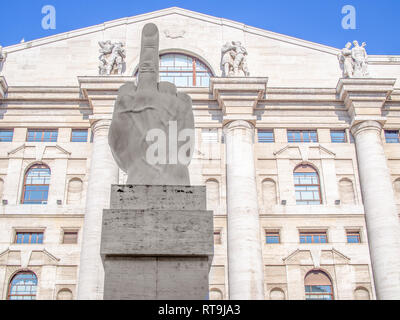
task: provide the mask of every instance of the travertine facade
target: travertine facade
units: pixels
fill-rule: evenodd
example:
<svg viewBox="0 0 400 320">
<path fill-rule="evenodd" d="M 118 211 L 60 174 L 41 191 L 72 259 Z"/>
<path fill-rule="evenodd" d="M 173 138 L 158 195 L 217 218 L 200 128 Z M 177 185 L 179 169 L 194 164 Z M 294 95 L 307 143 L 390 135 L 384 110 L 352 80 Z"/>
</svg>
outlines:
<svg viewBox="0 0 400 320">
<path fill-rule="evenodd" d="M 107 136 L 118 88 L 128 81 L 135 81 L 140 51 L 140 33 L 145 23 L 154 22 L 160 30 L 160 54 L 186 54 L 203 63 L 212 75 L 206 85 L 179 86 L 178 91 L 187 93 L 192 97 L 196 131 L 196 148 L 190 168 L 191 185 L 207 185 L 208 210 L 214 210 L 215 250 L 210 276 L 210 299 L 306 299 L 305 280 L 310 270 L 322 270 L 330 279 L 334 299 L 400 299 L 400 144 L 385 142 L 384 130 L 400 130 L 400 56 L 368 56 L 368 77 L 344 79 L 338 57 L 342 50 L 258 29 L 235 22 L 177 8 L 176 7 L 2 48 L 4 60 L 0 64 L 0 129 L 13 129 L 13 141 L 0 143 L 0 299 L 8 299 L 11 278 L 20 271 L 32 271 L 37 277 L 37 299 L 102 299 L 104 273 L 100 255 L 100 236 L 102 209 L 109 208 L 110 184 L 125 183 L 126 175 L 117 169 L 108 145 Z M 318 172 L 322 205 L 296 205 L 294 171 L 300 164 L 308 164 Z M 47 204 L 23 204 L 25 174 L 33 164 L 44 164 L 50 168 L 51 174 Z M 246 59 L 249 76 L 223 76 L 221 49 L 228 42 L 240 43 L 247 52 Z M 125 55 L 120 75 L 99 75 L 99 42 L 124 43 Z M 28 129 L 58 129 L 57 142 L 27 142 Z M 316 130 L 318 141 L 310 143 L 289 143 L 287 130 Z M 15 232 L 44 232 L 43 244 L 15 244 Z M 300 243 L 300 232 L 326 232 L 327 243 Z M 72 129 L 88 129 L 88 142 L 71 142 Z M 273 130 L 274 138 L 272 143 L 260 143 L 256 135 L 263 130 Z M 330 130 L 345 130 L 346 143 L 332 143 Z M 63 233 L 78 230 L 78 243 L 62 244 Z M 361 243 L 347 243 L 347 231 L 359 232 Z M 279 233 L 280 243 L 266 244 L 266 232 Z"/>
</svg>

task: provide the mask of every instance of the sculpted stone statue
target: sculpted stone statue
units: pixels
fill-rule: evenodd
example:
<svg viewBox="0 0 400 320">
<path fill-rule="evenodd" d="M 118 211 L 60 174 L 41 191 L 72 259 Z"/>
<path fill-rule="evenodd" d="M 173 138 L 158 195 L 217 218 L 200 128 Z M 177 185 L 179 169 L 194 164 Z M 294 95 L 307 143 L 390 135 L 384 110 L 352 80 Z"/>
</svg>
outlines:
<svg viewBox="0 0 400 320">
<path fill-rule="evenodd" d="M 228 77 L 236 76 L 240 76 L 241 72 L 247 77 L 250 75 L 248 70 L 247 61 L 247 50 L 243 47 L 239 41 L 231 41 L 233 42 L 228 42 L 223 46 L 221 50 L 222 56 L 221 65 L 223 72 L 223 76 Z"/>
<path fill-rule="evenodd" d="M 5 62 L 6 55 L 7 54 L 3 53 L 3 50 L 1 45 L 0 47 L 0 62 L 1 64 L 4 60 Z"/>
<path fill-rule="evenodd" d="M 121 42 L 112 43 L 109 40 L 104 42 L 99 42 L 101 49 L 99 50 L 101 54 L 99 57 L 100 63 L 99 68 L 99 72 L 101 75 L 122 74 L 122 70 L 125 56 L 125 50 Z"/>
<path fill-rule="evenodd" d="M 368 67 L 368 56 L 366 50 L 365 51 L 366 44 L 364 41 L 360 47 L 358 41 L 353 41 L 354 47 L 350 49 L 352 45 L 349 41 L 339 54 L 338 57 L 341 67 L 343 71 L 343 76 L 346 78 L 356 78 L 367 77 L 369 76 Z"/>
<path fill-rule="evenodd" d="M 144 26 L 142 33 L 138 80 L 137 86 L 132 82 L 128 82 L 120 88 L 114 109 L 113 117 L 109 133 L 109 144 L 114 158 L 121 169 L 128 174 L 127 184 L 150 185 L 190 185 L 188 166 L 192 157 L 194 148 L 194 119 L 191 99 L 186 93 L 178 93 L 174 84 L 167 82 L 158 82 L 159 76 L 159 33 L 155 24 L 149 23 Z"/>
</svg>

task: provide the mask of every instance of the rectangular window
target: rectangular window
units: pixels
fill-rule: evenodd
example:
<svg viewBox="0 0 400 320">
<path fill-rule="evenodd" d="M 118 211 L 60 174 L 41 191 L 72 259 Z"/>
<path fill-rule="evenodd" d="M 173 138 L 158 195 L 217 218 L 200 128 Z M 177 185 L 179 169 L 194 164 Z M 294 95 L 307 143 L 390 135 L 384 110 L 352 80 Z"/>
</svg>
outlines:
<svg viewBox="0 0 400 320">
<path fill-rule="evenodd" d="M 14 129 L 0 129 L 0 142 L 12 142 L 13 138 Z"/>
<path fill-rule="evenodd" d="M 58 134 L 58 130 L 56 129 L 29 129 L 28 131 L 27 142 L 57 142 Z"/>
<path fill-rule="evenodd" d="M 16 232 L 16 234 L 15 243 L 20 244 L 43 244 L 43 232 Z"/>
<path fill-rule="evenodd" d="M 216 129 L 203 128 L 202 131 L 201 136 L 202 134 L 202 142 L 205 143 L 218 143 L 218 130 Z"/>
<path fill-rule="evenodd" d="M 326 232 L 300 232 L 300 243 L 304 244 L 307 243 L 327 243 L 327 236 Z"/>
<path fill-rule="evenodd" d="M 344 130 L 331 130 L 331 142 L 334 143 L 345 143 L 347 142 L 346 133 Z"/>
<path fill-rule="evenodd" d="M 63 244 L 77 244 L 78 242 L 78 231 L 64 231 L 63 236 Z"/>
<path fill-rule="evenodd" d="M 400 143 L 399 132 L 399 130 L 385 130 L 385 137 L 386 143 Z"/>
<path fill-rule="evenodd" d="M 303 143 L 318 142 L 317 134 L 317 130 L 288 130 L 287 132 L 288 142 L 291 143 Z"/>
<path fill-rule="evenodd" d="M 273 143 L 275 142 L 274 138 L 274 134 L 273 130 L 258 130 L 258 142 L 261 143 Z"/>
<path fill-rule="evenodd" d="M 280 242 L 280 236 L 279 232 L 271 232 L 267 231 L 266 234 L 266 243 L 269 244 L 279 244 Z"/>
<path fill-rule="evenodd" d="M 347 243 L 361 243 L 360 232 L 358 231 L 347 231 Z"/>
<path fill-rule="evenodd" d="M 88 138 L 88 130 L 86 129 L 73 129 L 72 131 L 71 138 L 71 142 L 87 142 Z"/>
</svg>

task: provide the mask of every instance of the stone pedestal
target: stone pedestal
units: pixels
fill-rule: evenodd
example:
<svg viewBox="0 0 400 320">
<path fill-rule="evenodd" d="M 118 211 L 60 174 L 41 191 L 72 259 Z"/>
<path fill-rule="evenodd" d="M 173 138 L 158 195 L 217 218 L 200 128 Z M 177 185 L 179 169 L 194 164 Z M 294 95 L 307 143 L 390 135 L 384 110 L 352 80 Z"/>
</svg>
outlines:
<svg viewBox="0 0 400 320">
<path fill-rule="evenodd" d="M 206 188 L 199 186 L 155 186 L 133 185 L 113 185 L 111 192 L 111 202 L 110 209 L 104 210 L 101 243 L 101 256 L 103 261 L 105 273 L 104 286 L 104 300 L 140 300 L 145 299 L 164 300 L 183 300 L 206 299 L 208 295 L 208 277 L 213 255 L 213 216 L 212 211 L 206 211 Z"/>
</svg>

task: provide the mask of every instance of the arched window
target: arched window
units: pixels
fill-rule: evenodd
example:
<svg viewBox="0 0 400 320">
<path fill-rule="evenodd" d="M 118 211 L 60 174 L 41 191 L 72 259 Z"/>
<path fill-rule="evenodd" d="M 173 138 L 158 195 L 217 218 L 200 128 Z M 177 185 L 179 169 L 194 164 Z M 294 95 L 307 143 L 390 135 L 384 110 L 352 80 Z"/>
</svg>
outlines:
<svg viewBox="0 0 400 320">
<path fill-rule="evenodd" d="M 178 87 L 209 87 L 209 79 L 212 75 L 212 74 L 208 67 L 201 61 L 194 57 L 182 54 L 174 53 L 169 53 L 160 56 L 160 81 L 167 81 L 173 83 Z"/>
<path fill-rule="evenodd" d="M 321 196 L 320 183 L 318 174 L 312 166 L 308 165 L 301 165 L 296 167 L 294 171 L 294 179 L 296 199 L 296 203 L 299 205 L 313 205 L 322 203 Z"/>
<path fill-rule="evenodd" d="M 38 284 L 37 278 L 35 274 L 31 272 L 18 272 L 11 280 L 9 286 L 8 296 L 8 300 L 36 300 L 37 286 L 37 282 Z"/>
<path fill-rule="evenodd" d="M 333 289 L 332 284 L 330 279 L 324 272 L 317 270 L 312 270 L 306 275 L 305 280 L 305 292 L 306 300 L 333 300 Z"/>
<path fill-rule="evenodd" d="M 285 294 L 283 290 L 279 288 L 275 288 L 271 290 L 270 295 L 270 300 L 285 300 Z"/>
<path fill-rule="evenodd" d="M 160 81 L 165 81 L 173 83 L 178 87 L 209 87 L 209 78 L 212 77 L 212 73 L 205 63 L 204 63 L 195 57 L 179 53 L 168 53 L 160 56 Z"/>
<path fill-rule="evenodd" d="M 24 204 L 47 204 L 49 188 L 51 174 L 50 169 L 46 165 L 40 164 L 33 165 L 26 173 L 24 180 L 24 186 L 22 202 Z"/>
</svg>

